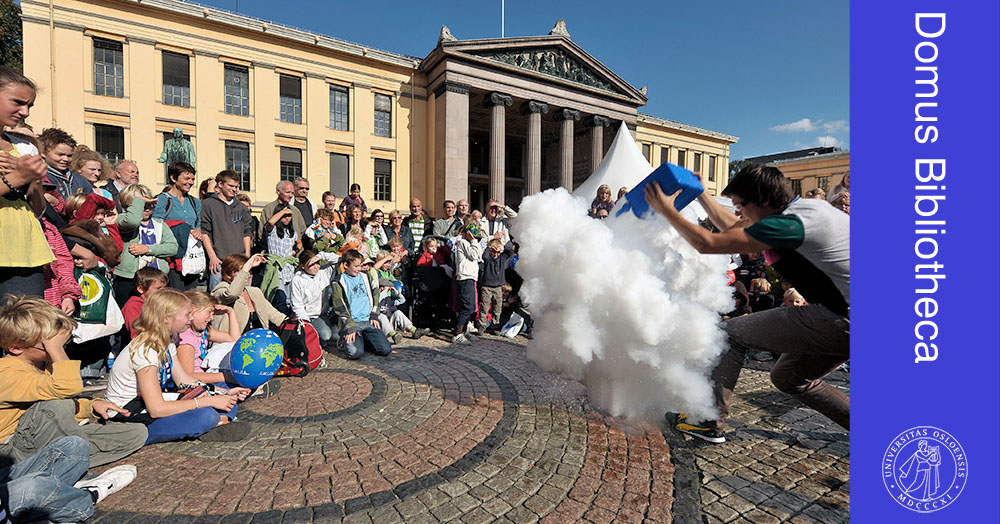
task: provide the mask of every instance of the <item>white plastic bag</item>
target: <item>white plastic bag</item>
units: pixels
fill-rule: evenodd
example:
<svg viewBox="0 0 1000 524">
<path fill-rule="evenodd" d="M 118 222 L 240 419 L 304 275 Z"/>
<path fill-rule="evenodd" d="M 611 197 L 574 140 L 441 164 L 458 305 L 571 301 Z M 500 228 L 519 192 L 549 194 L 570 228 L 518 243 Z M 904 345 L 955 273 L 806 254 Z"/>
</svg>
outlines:
<svg viewBox="0 0 1000 524">
<path fill-rule="evenodd" d="M 514 338 L 519 334 L 524 324 L 524 320 L 518 313 L 513 313 L 508 321 L 501 330 L 502 335 L 508 338 Z"/>
<path fill-rule="evenodd" d="M 79 322 L 72 333 L 72 337 L 75 342 L 80 343 L 98 339 L 118 333 L 124 326 L 124 318 L 122 313 L 113 297 L 108 300 L 106 320 L 104 324 L 89 323 Z"/>
<path fill-rule="evenodd" d="M 181 262 L 181 271 L 182 275 L 199 275 L 204 273 L 206 268 L 206 255 L 201 242 L 196 240 L 193 236 L 189 236 L 186 252 Z"/>
</svg>

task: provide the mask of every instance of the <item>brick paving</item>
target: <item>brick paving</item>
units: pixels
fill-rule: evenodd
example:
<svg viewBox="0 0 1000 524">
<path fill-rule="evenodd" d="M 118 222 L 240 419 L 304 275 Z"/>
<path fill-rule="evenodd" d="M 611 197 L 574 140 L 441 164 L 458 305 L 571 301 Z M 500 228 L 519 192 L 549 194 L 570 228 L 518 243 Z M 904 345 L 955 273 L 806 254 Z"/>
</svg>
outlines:
<svg viewBox="0 0 1000 524">
<path fill-rule="evenodd" d="M 279 395 L 242 403 L 239 418 L 255 424 L 251 438 L 239 443 L 178 442 L 149 446 L 124 461 L 138 466 L 140 475 L 128 488 L 105 499 L 92 522 L 221 524 L 362 522 L 563 523 L 657 522 L 830 524 L 849 521 L 849 452 L 847 434 L 821 416 L 772 388 L 765 364 L 751 363 L 740 378 L 726 445 L 706 444 L 658 425 L 632 423 L 599 414 L 587 402 L 584 388 L 538 369 L 525 356 L 524 339 L 485 338 L 471 346 L 456 346 L 428 337 L 401 345 L 386 359 L 368 354 L 358 362 L 327 355 L 328 366 L 301 378 L 283 378 Z M 834 383 L 849 388 L 847 374 L 836 372 Z"/>
</svg>

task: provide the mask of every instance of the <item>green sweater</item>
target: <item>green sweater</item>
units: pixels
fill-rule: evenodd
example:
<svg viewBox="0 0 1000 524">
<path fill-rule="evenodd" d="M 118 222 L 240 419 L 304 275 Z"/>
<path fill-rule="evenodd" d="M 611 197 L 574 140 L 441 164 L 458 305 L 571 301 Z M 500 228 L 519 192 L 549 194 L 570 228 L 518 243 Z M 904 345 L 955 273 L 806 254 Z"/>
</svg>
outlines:
<svg viewBox="0 0 1000 524">
<path fill-rule="evenodd" d="M 114 268 L 113 273 L 117 276 L 125 278 L 133 278 L 139 267 L 140 258 L 148 260 L 148 256 L 154 257 L 155 266 L 166 274 L 169 264 L 168 258 L 176 255 L 178 248 L 178 244 L 170 228 L 160 219 L 151 219 L 157 232 L 158 242 L 154 245 L 149 246 L 149 253 L 140 257 L 131 254 L 128 247 L 133 244 L 141 244 L 141 237 L 138 230 L 146 202 L 140 198 L 136 198 L 125 212 L 119 215 L 117 224 L 124 242 L 120 264 Z"/>
</svg>

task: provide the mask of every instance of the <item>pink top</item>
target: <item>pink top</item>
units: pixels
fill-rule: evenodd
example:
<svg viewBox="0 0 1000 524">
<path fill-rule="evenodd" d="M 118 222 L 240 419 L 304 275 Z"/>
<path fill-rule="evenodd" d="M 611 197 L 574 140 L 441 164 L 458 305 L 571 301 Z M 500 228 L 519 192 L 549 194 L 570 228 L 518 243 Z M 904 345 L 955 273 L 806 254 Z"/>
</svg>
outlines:
<svg viewBox="0 0 1000 524">
<path fill-rule="evenodd" d="M 189 327 L 189 329 L 179 335 L 178 347 L 181 345 L 190 345 L 195 349 L 194 356 L 194 372 L 204 371 L 202 364 L 203 360 L 207 355 L 208 349 L 207 330 L 200 332 L 195 331 L 194 329 Z"/>
</svg>

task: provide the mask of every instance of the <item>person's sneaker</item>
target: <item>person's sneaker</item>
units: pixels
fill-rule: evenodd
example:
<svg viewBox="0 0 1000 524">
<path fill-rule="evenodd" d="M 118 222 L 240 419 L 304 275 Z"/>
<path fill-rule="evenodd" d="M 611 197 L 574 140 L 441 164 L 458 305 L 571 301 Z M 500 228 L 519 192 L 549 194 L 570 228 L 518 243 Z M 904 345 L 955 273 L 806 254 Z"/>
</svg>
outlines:
<svg viewBox="0 0 1000 524">
<path fill-rule="evenodd" d="M 249 396 L 252 398 L 267 398 L 279 393 L 282 384 L 276 380 L 270 380 L 259 387 Z"/>
<path fill-rule="evenodd" d="M 478 331 L 475 326 L 474 322 L 470 321 L 467 325 L 466 333 L 473 334 L 478 334 Z"/>
<path fill-rule="evenodd" d="M 478 341 L 479 337 L 474 335 L 470 333 L 466 333 L 466 337 L 467 339 L 470 343 L 474 343 Z"/>
<path fill-rule="evenodd" d="M 241 441 L 249 436 L 251 429 L 251 425 L 249 422 L 235 421 L 224 423 L 219 425 L 199 437 L 200 440 L 207 442 L 234 442 Z"/>
<path fill-rule="evenodd" d="M 96 502 L 99 503 L 111 494 L 119 491 L 132 482 L 137 477 L 137 468 L 133 465 L 121 465 L 109 469 L 95 478 L 78 481 L 73 487 L 87 490 L 98 493 Z"/>
<path fill-rule="evenodd" d="M 400 344 L 403 338 L 401 334 L 399 333 L 394 333 L 393 338 L 392 336 L 393 344 L 396 345 Z"/>
<path fill-rule="evenodd" d="M 757 361 L 766 362 L 776 360 L 773 354 L 769 352 L 765 351 L 757 351 L 751 353 L 750 356 L 751 359 Z"/>
<path fill-rule="evenodd" d="M 687 420 L 687 416 L 682 413 L 668 413 L 664 414 L 667 422 L 680 432 L 714 443 L 722 443 L 726 442 L 725 436 L 717 430 L 706 425 L 702 425 L 694 424 Z"/>
<path fill-rule="evenodd" d="M 414 339 L 418 339 L 428 334 L 431 331 L 427 328 L 418 328 L 411 332 L 410 336 Z"/>
<path fill-rule="evenodd" d="M 87 378 L 83 379 L 83 385 L 82 392 L 89 392 L 100 391 L 106 389 L 108 384 L 106 377 L 96 377 L 92 378 Z"/>
<path fill-rule="evenodd" d="M 465 334 L 459 333 L 461 334 L 455 335 L 452 339 L 452 344 L 459 344 L 468 345 L 472 343 L 469 336 Z"/>
</svg>

